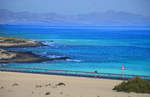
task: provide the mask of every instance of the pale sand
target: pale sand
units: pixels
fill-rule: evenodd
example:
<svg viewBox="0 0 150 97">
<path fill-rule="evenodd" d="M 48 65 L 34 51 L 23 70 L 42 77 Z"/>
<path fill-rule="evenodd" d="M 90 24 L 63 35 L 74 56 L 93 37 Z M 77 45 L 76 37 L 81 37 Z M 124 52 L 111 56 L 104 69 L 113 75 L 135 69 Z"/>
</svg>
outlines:
<svg viewBox="0 0 150 97">
<path fill-rule="evenodd" d="M 33 74 L 18 73 L 10 72 L 0 72 L 0 97 L 150 97 L 150 94 L 143 94 L 129 93 L 117 92 L 112 90 L 112 89 L 115 85 L 121 83 L 119 82 L 123 82 L 119 80 L 101 79 L 87 78 L 78 77 L 60 76 L 51 75 Z M 55 86 L 60 82 L 62 82 L 66 84 L 65 86 Z M 50 92 L 50 94 L 49 95 L 45 95 L 46 92 Z M 18 85 L 14 84 L 17 83 Z M 41 84 L 41 88 L 40 86 Z"/>
</svg>

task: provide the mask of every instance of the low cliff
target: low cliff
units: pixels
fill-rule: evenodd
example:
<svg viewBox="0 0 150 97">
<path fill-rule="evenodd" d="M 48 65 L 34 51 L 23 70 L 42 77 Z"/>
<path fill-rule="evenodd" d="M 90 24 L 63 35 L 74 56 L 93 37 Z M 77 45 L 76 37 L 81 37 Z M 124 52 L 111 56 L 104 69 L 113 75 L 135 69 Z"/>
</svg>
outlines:
<svg viewBox="0 0 150 97">
<path fill-rule="evenodd" d="M 44 45 L 40 42 L 31 40 L 18 38 L 10 37 L 0 37 L 0 48 L 4 48 L 17 47 L 33 47 L 38 46 L 42 46 Z"/>
</svg>

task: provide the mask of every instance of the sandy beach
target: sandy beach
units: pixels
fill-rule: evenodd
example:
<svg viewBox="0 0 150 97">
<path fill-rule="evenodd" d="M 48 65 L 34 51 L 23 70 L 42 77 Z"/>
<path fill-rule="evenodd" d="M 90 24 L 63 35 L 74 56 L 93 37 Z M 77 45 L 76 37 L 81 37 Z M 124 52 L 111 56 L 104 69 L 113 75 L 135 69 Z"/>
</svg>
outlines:
<svg viewBox="0 0 150 97">
<path fill-rule="evenodd" d="M 113 87 L 121 82 L 120 80 L 101 79 L 87 78 L 78 77 L 60 76 L 51 75 L 33 74 L 18 73 L 12 72 L 0 72 L 0 97 L 150 97 L 150 94 L 143 94 L 129 93 L 117 92 L 112 90 Z"/>
</svg>

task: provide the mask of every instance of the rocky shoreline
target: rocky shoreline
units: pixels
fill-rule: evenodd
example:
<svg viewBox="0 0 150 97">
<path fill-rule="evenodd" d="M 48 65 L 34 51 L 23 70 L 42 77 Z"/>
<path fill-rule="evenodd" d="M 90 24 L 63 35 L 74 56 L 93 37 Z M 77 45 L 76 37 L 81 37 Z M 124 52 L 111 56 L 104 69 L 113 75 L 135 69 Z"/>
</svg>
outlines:
<svg viewBox="0 0 150 97">
<path fill-rule="evenodd" d="M 0 48 L 6 48 L 19 47 L 32 47 L 43 46 L 45 45 L 40 42 L 31 40 L 18 38 L 10 37 L 0 37 Z"/>
<path fill-rule="evenodd" d="M 11 63 L 15 62 L 17 63 L 32 62 L 40 62 L 48 60 L 47 58 L 42 58 L 30 52 L 20 52 L 12 51 L 0 50 L 1 51 L 2 51 L 0 54 L 0 63 Z"/>
<path fill-rule="evenodd" d="M 12 62 L 19 63 L 26 63 L 41 62 L 47 61 L 60 60 L 64 60 L 69 59 L 69 57 L 65 57 L 51 58 L 43 57 L 36 55 L 31 52 L 23 52 L 9 51 L 3 50 L 3 55 L 2 57 L 1 50 L 0 48 L 0 63 L 14 63 Z M 5 56 L 4 54 L 5 52 Z"/>
<path fill-rule="evenodd" d="M 40 42 L 30 40 L 17 38 L 4 37 L 0 37 L 0 63 L 14 63 L 12 62 L 19 63 L 24 63 L 39 62 L 49 61 L 58 60 L 62 60 L 71 59 L 68 57 L 62 57 L 52 58 L 42 57 L 38 55 L 34 54 L 31 52 L 22 52 L 12 51 L 4 50 L 5 47 L 6 48 L 18 47 L 16 48 L 23 47 L 31 47 L 46 46 Z M 3 49 L 1 49 L 2 47 Z"/>
</svg>

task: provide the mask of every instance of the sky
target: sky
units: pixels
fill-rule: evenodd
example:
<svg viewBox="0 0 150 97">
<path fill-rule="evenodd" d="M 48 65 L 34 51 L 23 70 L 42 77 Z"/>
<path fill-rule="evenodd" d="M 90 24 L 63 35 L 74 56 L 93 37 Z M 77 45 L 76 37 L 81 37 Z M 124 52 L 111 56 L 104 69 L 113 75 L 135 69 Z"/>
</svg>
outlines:
<svg viewBox="0 0 150 97">
<path fill-rule="evenodd" d="M 141 15 L 150 16 L 150 0 L 0 0 L 0 9 L 6 9 L 17 12 L 23 11 L 34 12 L 40 13 L 53 12 L 61 14 L 67 14 L 72 15 L 77 14 L 81 14 L 93 12 L 105 12 L 111 10 L 115 11 L 120 12 L 120 11 L 133 13 Z"/>
</svg>

